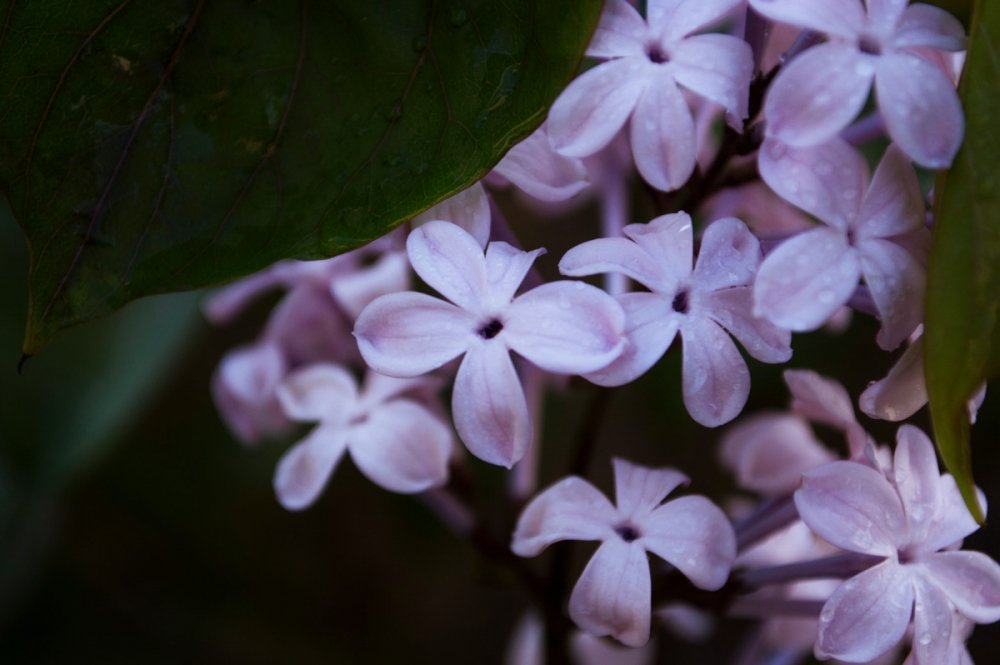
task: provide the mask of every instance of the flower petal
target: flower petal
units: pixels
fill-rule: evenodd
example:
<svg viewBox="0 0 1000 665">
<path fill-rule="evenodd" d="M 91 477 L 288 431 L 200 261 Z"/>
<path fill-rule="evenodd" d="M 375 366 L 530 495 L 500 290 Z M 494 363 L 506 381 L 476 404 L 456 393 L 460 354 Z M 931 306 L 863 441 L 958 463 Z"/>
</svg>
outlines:
<svg viewBox="0 0 1000 665">
<path fill-rule="evenodd" d="M 618 537 L 613 530 L 619 519 L 618 511 L 604 495 L 586 480 L 572 475 L 560 481 L 536 496 L 522 511 L 513 534 L 511 548 L 514 553 L 523 557 L 535 556 L 551 544 L 563 540 L 600 540 Z"/>
<path fill-rule="evenodd" d="M 391 293 L 407 290 L 410 286 L 411 271 L 408 259 L 405 253 L 400 251 L 391 251 L 383 254 L 373 265 L 368 268 L 347 273 L 330 280 L 330 292 L 336 302 L 352 322 L 368 304 L 377 297 Z"/>
<path fill-rule="evenodd" d="M 846 430 L 856 422 L 852 400 L 846 389 L 839 382 L 822 376 L 812 370 L 786 370 L 783 375 L 792 396 L 791 410 L 813 421 L 826 424 L 841 430 Z"/>
<path fill-rule="evenodd" d="M 818 658 L 834 657 L 844 661 L 861 663 L 870 661 L 885 653 L 902 639 L 909 624 L 914 601 L 914 593 L 911 574 L 892 559 L 871 568 L 843 583 L 824 606 L 820 619 L 818 636 L 815 649 Z"/>
<path fill-rule="evenodd" d="M 282 456 L 276 468 L 273 483 L 278 500 L 287 510 L 302 510 L 314 503 L 324 488 L 337 464 L 345 451 L 350 430 L 340 425 L 321 425 L 312 431 L 307 438 L 295 445 Z"/>
<path fill-rule="evenodd" d="M 736 556 L 736 541 L 733 528 L 721 510 L 704 496 L 686 496 L 668 502 L 658 508 L 638 525 L 643 534 L 639 541 L 645 548 L 676 567 L 699 588 L 712 591 L 719 589 L 725 584 Z"/>
<path fill-rule="evenodd" d="M 569 616 L 582 629 L 597 636 L 610 635 L 631 647 L 642 647 L 649 639 L 651 608 L 651 587 L 648 561 L 644 550 L 635 543 L 627 543 L 618 538 L 612 538 L 601 545 L 589 562 L 573 590 L 569 604 Z"/>
<path fill-rule="evenodd" d="M 583 282 L 557 281 L 542 285 L 518 297 L 512 304 L 504 321 L 503 337 L 510 348 L 537 366 L 550 372 L 566 374 L 582 374 L 603 368 L 619 356 L 624 346 L 625 315 L 620 305 L 607 293 Z"/>
<path fill-rule="evenodd" d="M 530 252 L 525 252 L 505 242 L 493 241 L 487 248 L 485 257 L 490 296 L 484 305 L 488 313 L 499 312 L 509 306 L 515 294 L 537 257 L 545 253 L 545 249 L 537 249 Z"/>
<path fill-rule="evenodd" d="M 352 362 L 357 360 L 354 346 L 348 338 L 351 324 L 332 298 L 328 283 L 317 281 L 300 284 L 286 295 L 272 312 L 262 336 L 282 349 L 289 366 L 329 361 Z"/>
<path fill-rule="evenodd" d="M 551 147 L 545 125 L 540 128 L 512 148 L 494 168 L 494 172 L 504 177 L 530 196 L 543 201 L 562 201 L 572 197 L 590 185 L 587 170 L 580 160 L 565 157 L 555 152 Z"/>
<path fill-rule="evenodd" d="M 617 457 L 612 460 L 614 469 L 617 509 L 622 518 L 628 520 L 641 519 L 653 512 L 670 493 L 679 486 L 688 484 L 690 480 L 686 475 L 672 468 L 651 468 L 637 465 Z"/>
<path fill-rule="evenodd" d="M 763 257 L 759 242 L 742 221 L 734 218 L 723 218 L 710 223 L 704 231 L 697 261 L 692 277 L 699 290 L 714 291 L 751 284 Z"/>
<path fill-rule="evenodd" d="M 302 422 L 313 422 L 342 423 L 351 417 L 352 413 L 357 407 L 358 393 L 356 379 L 344 368 L 337 365 L 323 363 L 305 367 L 289 375 L 277 389 L 277 395 L 286 414 L 291 419 Z"/>
<path fill-rule="evenodd" d="M 868 168 L 859 152 L 841 139 L 835 139 L 817 147 L 801 148 L 786 145 L 776 139 L 767 138 L 759 154 L 759 169 L 762 178 L 779 196 L 834 227 L 846 231 L 857 218 L 862 198 L 868 186 Z"/>
<path fill-rule="evenodd" d="M 923 353 L 923 342 L 921 337 L 911 344 L 903 353 L 884 379 L 871 383 L 859 398 L 859 407 L 869 417 L 892 421 L 900 421 L 908 418 L 928 402 L 928 396 L 924 376 Z"/>
<path fill-rule="evenodd" d="M 945 593 L 935 584 L 924 575 L 918 574 L 913 576 L 915 595 L 915 604 L 913 616 L 914 635 L 913 640 L 913 650 L 916 654 L 918 663 L 950 665 L 947 659 L 949 649 L 952 645 L 953 615 L 954 611 Z"/>
<path fill-rule="evenodd" d="M 742 119 L 747 117 L 749 89 L 754 67 L 752 50 L 748 43 L 733 36 L 713 33 L 689 37 L 675 44 L 670 51 L 671 62 L 675 65 L 674 76 L 677 83 L 705 98 L 715 102 Z M 704 3 L 689 3 L 684 4 L 699 5 Z"/>
<path fill-rule="evenodd" d="M 647 84 L 650 65 L 645 57 L 626 57 L 603 63 L 577 77 L 560 95 L 550 108 L 547 127 L 550 142 L 554 150 L 567 157 L 585 157 L 596 153 L 609 143 L 624 125 L 633 111 Z"/>
<path fill-rule="evenodd" d="M 887 237 L 903 234 L 922 228 L 925 222 L 925 207 L 915 170 L 901 149 L 895 144 L 889 145 L 872 179 L 871 185 L 865 195 L 857 222 L 853 227 L 859 237 Z"/>
<path fill-rule="evenodd" d="M 814 330 L 824 324 L 850 297 L 857 285 L 861 273 L 857 252 L 848 243 L 844 233 L 832 228 L 817 228 L 788 239 L 767 256 L 759 269 L 754 289 L 754 315 L 765 317 L 778 326 L 794 331 Z"/>
<path fill-rule="evenodd" d="M 632 224 L 624 227 L 622 231 L 660 265 L 660 273 L 664 276 L 661 283 L 666 287 L 660 291 L 664 293 L 675 291 L 677 282 L 687 279 L 692 274 L 693 234 L 691 218 L 687 213 L 679 212 L 656 217 L 647 224 Z M 657 290 L 658 284 L 645 284 L 652 289 Z"/>
<path fill-rule="evenodd" d="M 675 281 L 665 277 L 657 260 L 635 242 L 626 238 L 615 237 L 590 240 L 568 250 L 559 263 L 559 270 L 564 275 L 577 277 L 605 273 L 618 273 L 623 274 L 648 287 L 657 291 L 670 290 L 675 286 Z"/>
<path fill-rule="evenodd" d="M 664 191 L 676 190 L 687 181 L 694 169 L 696 161 L 696 134 L 692 114 L 682 94 L 671 75 L 657 71 L 650 78 L 645 90 L 637 102 L 630 126 L 631 130 L 631 144 L 637 170 L 646 182 L 654 188 Z"/>
<path fill-rule="evenodd" d="M 683 341 L 682 373 L 683 401 L 691 417 L 697 422 L 707 427 L 715 427 L 730 421 L 739 414 L 746 402 L 750 387 L 750 380 L 748 368 L 732 340 L 718 324 L 706 318 L 689 316 L 680 326 L 680 334 Z"/>
<path fill-rule="evenodd" d="M 461 355 L 468 347 L 471 339 L 475 339 L 477 321 L 467 312 L 451 304 L 425 294 L 413 292 L 401 292 L 380 297 L 367 306 L 358 317 L 354 331 L 360 352 L 368 366 L 378 372 L 392 376 L 411 377 L 426 373 Z"/>
<path fill-rule="evenodd" d="M 365 476 L 384 489 L 399 493 L 414 493 L 447 483 L 449 459 L 452 451 L 452 430 L 425 408 L 410 400 L 398 399 L 373 410 L 366 422 L 352 429 L 348 444 L 352 459 Z"/>
<path fill-rule="evenodd" d="M 462 191 L 440 202 L 413 218 L 412 225 L 415 227 L 434 220 L 442 220 L 450 222 L 460 227 L 472 236 L 477 242 L 481 248 L 485 248 L 490 235 L 491 217 L 489 201 L 485 190 L 480 181 Z"/>
<path fill-rule="evenodd" d="M 800 487 L 803 474 L 825 463 L 833 461 L 837 458 L 819 442 L 804 419 L 794 414 L 762 413 L 743 418 L 726 432 L 721 441 L 720 454 L 725 466 L 734 474 L 740 487 L 769 496 L 790 493 Z"/>
<path fill-rule="evenodd" d="M 933 444 L 924 432 L 911 425 L 902 425 L 897 434 L 897 443 L 893 464 L 893 476 L 909 521 L 912 541 L 919 542 L 924 540 L 929 526 L 934 517 L 941 500 L 941 477 Z"/>
<path fill-rule="evenodd" d="M 590 43 L 587 48 L 586 55 L 599 58 L 616 58 L 626 56 L 645 57 L 644 46 L 649 29 L 646 22 L 632 4 L 625 0 L 609 0 L 606 4 Z"/>
<path fill-rule="evenodd" d="M 472 345 L 460 365 L 456 376 L 452 397 L 452 414 L 458 434 L 472 454 L 489 463 L 510 467 L 524 456 L 532 439 L 531 422 L 523 390 L 506 347 L 501 341 L 494 339 Z"/>
<path fill-rule="evenodd" d="M 835 42 L 815 46 L 793 59 L 776 77 L 767 94 L 764 106 L 764 116 L 768 123 L 767 130 L 770 135 L 796 147 L 807 147 L 822 144 L 832 139 L 858 116 L 867 98 L 875 72 L 873 57 L 860 53 L 855 45 Z"/>
<path fill-rule="evenodd" d="M 236 349 L 226 353 L 211 379 L 211 392 L 221 417 L 234 436 L 246 444 L 257 444 L 264 436 L 286 432 L 292 424 L 285 415 L 276 396 L 276 390 L 287 370 L 286 361 L 276 344 L 265 342 L 254 346 Z"/>
<path fill-rule="evenodd" d="M 893 42 L 897 48 L 916 47 L 926 47 L 948 51 L 960 51 L 966 48 L 965 30 L 960 21 L 950 13 L 938 7 L 922 3 L 918 3 L 907 6 L 896 29 Z"/>
<path fill-rule="evenodd" d="M 920 563 L 932 581 L 940 587 L 959 611 L 967 617 L 978 623 L 992 623 L 1000 620 L 1000 565 L 984 553 L 972 551 L 952 551 L 931 554 L 921 558 Z"/>
<path fill-rule="evenodd" d="M 926 270 L 907 250 L 888 240 L 874 238 L 857 242 L 863 276 L 878 309 L 882 325 L 877 337 L 877 342 L 884 350 L 893 350 L 912 333 L 923 320 L 924 308 L 923 304 L 926 287 Z"/>
<path fill-rule="evenodd" d="M 954 545 L 979 529 L 979 525 L 974 519 L 969 511 L 953 477 L 948 473 L 940 478 L 940 500 L 934 519 L 926 533 L 924 541 L 911 544 L 910 549 L 918 552 L 931 553 Z M 979 503 L 985 516 L 987 507 L 984 494 L 977 488 Z"/>
<path fill-rule="evenodd" d="M 730 332 L 746 349 L 752 357 L 767 363 L 780 363 L 788 361 L 792 356 L 792 351 L 790 346 L 791 332 L 775 325 L 765 318 L 752 315 L 752 290 L 748 287 L 735 287 L 707 294 L 704 301 L 708 303 L 707 314 L 720 325 Z"/>
<path fill-rule="evenodd" d="M 866 16 L 861 3 L 850 0 L 816 0 L 806 3 L 801 0 L 750 0 L 750 5 L 754 10 L 775 21 L 845 38 L 857 37 L 866 25 Z"/>
<path fill-rule="evenodd" d="M 648 10 L 648 22 L 653 29 L 667 41 L 674 41 L 721 20 L 743 0 L 699 0 L 694 2 L 685 0 L 649 0 L 647 4 Z"/>
<path fill-rule="evenodd" d="M 599 386 L 617 386 L 629 383 L 648 371 L 664 354 L 672 342 L 679 327 L 681 318 L 663 297 L 655 293 L 636 292 L 623 294 L 617 298 L 625 313 L 625 343 L 621 354 L 611 363 L 602 369 L 586 374 L 585 378 Z"/>
<path fill-rule="evenodd" d="M 794 496 L 796 506 L 802 519 L 812 531 L 831 544 L 850 551 L 874 555 L 893 556 L 897 548 L 908 541 L 907 520 L 898 494 L 881 473 L 865 465 L 847 461 L 835 461 L 804 474 L 802 487 Z"/>
<path fill-rule="evenodd" d="M 429 221 L 410 232 L 407 241 L 407 253 L 415 272 L 430 286 L 459 307 L 473 313 L 479 313 L 482 301 L 488 293 L 485 261 L 482 248 L 468 232 L 454 224 L 446 221 Z"/>
<path fill-rule="evenodd" d="M 950 166 L 964 135 L 964 114 L 956 90 L 947 76 L 931 63 L 913 54 L 899 52 L 884 55 L 879 60 L 875 81 L 875 87 L 881 112 L 889 135 L 907 155 L 919 164 L 928 168 L 944 168 Z"/>
</svg>

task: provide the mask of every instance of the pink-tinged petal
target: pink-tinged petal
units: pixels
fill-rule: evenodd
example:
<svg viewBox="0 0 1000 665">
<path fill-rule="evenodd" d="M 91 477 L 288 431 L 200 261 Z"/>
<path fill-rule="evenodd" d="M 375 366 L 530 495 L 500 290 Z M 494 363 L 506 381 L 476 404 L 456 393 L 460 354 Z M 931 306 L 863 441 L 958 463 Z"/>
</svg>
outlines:
<svg viewBox="0 0 1000 665">
<path fill-rule="evenodd" d="M 470 234 L 456 225 L 446 221 L 429 221 L 412 231 L 407 239 L 407 252 L 413 269 L 427 284 L 460 307 L 470 312 L 479 313 L 483 297 L 488 293 L 485 261 L 482 248 Z"/>
<path fill-rule="evenodd" d="M 676 567 L 697 587 L 712 591 L 719 589 L 725 584 L 736 556 L 736 542 L 733 528 L 721 510 L 704 496 L 685 496 L 665 503 L 637 525 L 643 534 L 638 542 L 645 548 Z"/>
<path fill-rule="evenodd" d="M 811 147 L 831 140 L 857 117 L 867 99 L 875 73 L 874 56 L 862 55 L 854 45 L 835 42 L 819 45 L 794 58 L 777 76 L 767 95 L 764 106 L 764 116 L 768 123 L 767 132 L 792 146 Z"/>
<path fill-rule="evenodd" d="M 683 343 L 682 370 L 683 401 L 690 415 L 695 421 L 707 427 L 715 427 L 730 421 L 739 414 L 746 402 L 750 387 L 749 369 L 729 335 L 713 321 L 699 317 L 688 317 L 679 328 Z"/>
<path fill-rule="evenodd" d="M 461 355 L 475 337 L 478 321 L 465 311 L 444 301 L 417 292 L 404 292 L 382 296 L 374 301 L 359 315 L 354 331 L 360 352 L 368 366 L 378 372 L 392 376 L 411 377 L 426 373 Z"/>
<path fill-rule="evenodd" d="M 966 37 L 964 27 L 952 14 L 938 7 L 922 3 L 916 3 L 906 8 L 894 35 L 893 44 L 896 48 L 919 47 L 927 47 L 947 51 L 960 51 L 966 49 Z"/>
<path fill-rule="evenodd" d="M 486 247 L 490 235 L 491 217 L 489 202 L 485 189 L 481 183 L 477 182 L 464 190 L 440 202 L 413 218 L 412 225 L 416 227 L 428 222 L 436 220 L 448 221 L 460 227 L 472 236 L 477 242 L 481 249 Z"/>
<path fill-rule="evenodd" d="M 923 542 L 912 543 L 909 549 L 915 552 L 931 553 L 946 548 L 951 547 L 979 529 L 979 525 L 974 519 L 969 511 L 953 477 L 949 473 L 940 478 L 940 501 L 933 520 L 926 533 Z M 987 505 L 984 494 L 977 487 L 977 496 L 985 516 Z"/>
<path fill-rule="evenodd" d="M 919 542 L 924 540 L 941 500 L 941 484 L 937 458 L 933 445 L 925 433 L 911 425 L 902 425 L 897 434 L 897 443 L 893 464 L 893 477 L 909 520 L 912 541 Z"/>
<path fill-rule="evenodd" d="M 523 557 L 535 556 L 551 544 L 563 540 L 602 540 L 618 537 L 613 530 L 619 520 L 618 511 L 604 495 L 586 480 L 574 476 L 563 479 L 540 493 L 527 505 L 521 514 L 513 534 L 511 548 L 514 553 Z"/>
<path fill-rule="evenodd" d="M 693 171 L 696 161 L 696 135 L 691 110 L 670 74 L 657 71 L 650 79 L 648 85 L 636 104 L 631 123 L 631 144 L 637 170 L 646 182 L 654 188 L 664 191 L 676 190 L 687 181 Z"/>
<path fill-rule="evenodd" d="M 765 318 L 752 316 L 752 290 L 748 287 L 735 287 L 706 294 L 707 314 L 732 334 L 746 349 L 752 357 L 767 363 L 780 363 L 788 361 L 792 356 L 792 351 L 790 346 L 791 332 L 775 325 Z"/>
<path fill-rule="evenodd" d="M 368 371 L 365 375 L 359 398 L 360 405 L 365 411 L 369 411 L 393 398 L 408 392 L 418 396 L 435 395 L 437 390 L 440 386 L 438 381 L 430 377 L 397 378 L 381 374 L 375 371 Z"/>
<path fill-rule="evenodd" d="M 842 661 L 864 663 L 875 659 L 888 651 L 902 639 L 909 624 L 914 601 L 912 574 L 893 560 L 888 560 L 844 582 L 825 605 L 821 614 L 815 651 L 818 658 L 834 657 Z"/>
<path fill-rule="evenodd" d="M 213 292 L 203 301 L 202 308 L 205 316 L 213 325 L 222 325 L 232 320 L 254 300 L 264 293 L 280 286 L 287 286 L 288 282 L 277 268 L 278 263 L 269 268 L 257 273 L 235 281 Z M 282 262 L 291 265 L 292 261 Z"/>
<path fill-rule="evenodd" d="M 618 538 L 612 538 L 602 544 L 589 562 L 573 590 L 569 604 L 569 613 L 572 620 L 582 629 L 597 636 L 611 635 L 626 645 L 633 647 L 643 646 L 648 641 L 651 615 L 651 587 L 648 561 L 644 550 L 636 543 L 628 543 Z"/>
<path fill-rule="evenodd" d="M 858 242 L 862 273 L 872 295 L 882 323 L 882 327 L 877 337 L 877 342 L 884 350 L 893 350 L 910 335 L 923 320 L 924 309 L 923 302 L 926 289 L 926 270 L 907 250 L 888 240 L 874 238 Z"/>
<path fill-rule="evenodd" d="M 489 463 L 509 468 L 524 456 L 532 439 L 531 421 L 523 391 L 506 346 L 498 339 L 473 344 L 458 368 L 452 398 L 452 414 L 457 432 L 472 454 Z"/>
<path fill-rule="evenodd" d="M 334 299 L 349 317 L 353 321 L 368 304 L 377 297 L 391 293 L 407 290 L 410 286 L 410 268 L 408 259 L 404 252 L 386 252 L 370 268 L 358 270 L 336 277 L 330 281 L 330 291 Z"/>
<path fill-rule="evenodd" d="M 283 455 L 276 468 L 273 483 L 278 500 L 287 510 L 302 510 L 313 504 L 326 485 L 334 469 L 347 448 L 348 429 L 338 425 L 320 425 L 313 430 L 307 438 L 294 446 Z"/>
<path fill-rule="evenodd" d="M 807 3 L 800 0 L 750 0 L 750 6 L 763 15 L 775 21 L 845 38 L 851 38 L 860 34 L 865 26 L 867 18 L 861 3 L 853 0 L 814 0 Z"/>
<path fill-rule="evenodd" d="M 495 241 L 489 244 L 485 256 L 490 295 L 483 307 L 492 312 L 500 312 L 509 305 L 536 258 L 546 252 L 543 248 L 527 252 L 520 250 L 505 242 Z"/>
<path fill-rule="evenodd" d="M 919 565 L 925 570 L 924 574 L 942 589 L 948 598 L 963 615 L 978 623 L 992 623 L 1000 620 L 1000 565 L 984 553 L 972 551 L 952 551 L 930 554 L 921 558 Z"/>
<path fill-rule="evenodd" d="M 921 337 L 908 347 L 900 357 L 884 379 L 872 383 L 860 396 L 859 405 L 862 411 L 869 417 L 892 421 L 900 421 L 908 418 L 928 402 L 928 396 L 924 376 L 923 353 L 923 342 Z"/>
<path fill-rule="evenodd" d="M 748 285 L 752 283 L 763 256 L 759 242 L 742 221 L 734 218 L 723 218 L 715 221 L 708 225 L 703 234 L 701 246 L 692 279 L 700 291 L 716 291 L 733 287 Z"/>
<path fill-rule="evenodd" d="M 559 270 L 564 275 L 576 277 L 605 273 L 618 273 L 626 275 L 651 289 L 659 291 L 673 290 L 677 281 L 664 275 L 658 260 L 633 241 L 626 238 L 601 238 L 585 242 L 568 250 L 559 263 Z"/>
<path fill-rule="evenodd" d="M 664 354 L 672 342 L 680 325 L 681 318 L 663 297 L 654 293 L 636 292 L 623 294 L 617 298 L 626 315 L 625 344 L 620 355 L 606 367 L 584 376 L 593 383 L 604 386 L 617 386 L 629 383 L 648 371 Z"/>
<path fill-rule="evenodd" d="M 365 422 L 352 429 L 348 444 L 352 459 L 365 476 L 384 489 L 399 493 L 414 493 L 447 483 L 449 459 L 452 451 L 452 436 L 450 428 L 423 407 L 409 400 L 399 399 L 373 410 Z"/>
<path fill-rule="evenodd" d="M 811 370 L 785 370 L 783 377 L 792 395 L 791 410 L 812 421 L 827 424 L 842 431 L 848 429 L 856 420 L 851 397 L 843 386 L 837 381 L 826 378 Z"/>
<path fill-rule="evenodd" d="M 287 364 L 279 348 L 274 344 L 266 342 L 256 346 L 230 351 L 223 358 L 211 379 L 211 393 L 223 420 L 234 436 L 246 444 L 255 444 L 266 436 L 287 432 L 293 424 L 285 416 L 276 396 L 277 387 L 286 374 Z"/>
<path fill-rule="evenodd" d="M 831 544 L 849 551 L 880 556 L 894 556 L 898 547 L 908 541 L 906 516 L 899 496 L 882 473 L 862 464 L 846 461 L 834 461 L 804 474 L 802 488 L 795 493 L 795 503 L 801 518 L 813 532 Z"/>
<path fill-rule="evenodd" d="M 649 0 L 647 7 L 649 24 L 657 34 L 667 41 L 674 41 L 712 24 L 716 23 L 725 18 L 727 14 L 738 6 L 742 0 Z"/>
<path fill-rule="evenodd" d="M 616 300 L 603 291 L 582 282 L 559 281 L 542 285 L 518 297 L 511 306 L 504 320 L 503 338 L 511 349 L 537 366 L 551 372 L 565 374 L 583 374 L 603 368 L 620 355 L 625 343 L 625 314 Z"/>
<path fill-rule="evenodd" d="M 679 486 L 688 484 L 690 480 L 686 475 L 672 468 L 650 468 L 634 464 L 620 458 L 613 458 L 616 494 L 616 506 L 622 518 L 628 520 L 640 520 L 652 513 L 671 492 Z"/>
<path fill-rule="evenodd" d="M 768 319 L 776 325 L 794 331 L 810 331 L 822 326 L 853 294 L 861 274 L 859 258 L 855 249 L 850 246 L 843 232 L 830 228 L 816 228 L 785 241 L 766 257 L 759 270 L 754 288 L 754 314 Z"/>
<path fill-rule="evenodd" d="M 918 663 L 949 665 L 948 656 L 949 649 L 952 645 L 953 609 L 945 593 L 936 585 L 921 574 L 917 574 L 912 577 L 915 593 L 915 604 L 913 616 L 914 637 L 913 642 L 913 650 L 916 654 Z"/>
<path fill-rule="evenodd" d="M 609 0 L 606 4 L 596 29 L 586 52 L 588 56 L 600 58 L 614 58 L 626 56 L 645 56 L 645 43 L 649 30 L 646 22 L 632 4 L 626 0 Z"/>
<path fill-rule="evenodd" d="M 544 124 L 522 142 L 514 146 L 494 168 L 493 173 L 501 175 L 530 196 L 543 201 L 562 201 L 572 197 L 590 185 L 587 170 L 581 160 L 568 158 L 558 154 L 551 147 Z"/>
<path fill-rule="evenodd" d="M 727 431 L 721 442 L 720 455 L 724 464 L 735 476 L 740 487 L 766 495 L 779 495 L 792 492 L 800 486 L 803 474 L 825 463 L 833 461 L 837 458 L 817 440 L 805 420 L 796 415 L 764 413 L 743 419 Z"/>
<path fill-rule="evenodd" d="M 923 228 L 926 215 L 924 202 L 915 170 L 906 156 L 895 144 L 891 144 L 886 151 L 872 179 L 871 184 L 863 201 L 859 218 L 853 228 L 859 238 L 895 236 Z"/>
<path fill-rule="evenodd" d="M 708 200 L 702 210 L 706 219 L 717 219 L 723 217 L 735 217 L 743 220 L 752 231 L 759 236 L 766 238 L 771 235 L 786 236 L 811 228 L 813 224 L 803 213 L 778 196 L 762 182 L 758 181 L 740 187 L 723 190 Z"/>
<path fill-rule="evenodd" d="M 277 395 L 287 416 L 294 420 L 302 422 L 312 422 L 341 423 L 350 418 L 357 407 L 358 398 L 356 381 L 349 371 L 338 365 L 324 363 L 307 366 L 290 374 L 277 389 Z"/>
<path fill-rule="evenodd" d="M 670 287 L 661 292 L 672 292 L 679 281 L 686 280 L 692 273 L 693 237 L 691 218 L 687 213 L 680 212 L 660 216 L 652 220 L 647 224 L 633 224 L 625 226 L 623 230 L 624 234 L 638 245 L 650 256 L 656 260 L 664 277 L 662 283 Z M 647 284 L 652 290 L 659 286 Z"/>
<path fill-rule="evenodd" d="M 964 136 L 964 116 L 962 106 L 951 80 L 931 63 L 915 55 L 899 51 L 879 57 L 875 86 L 879 104 L 889 135 L 909 157 L 922 166 L 929 168 L 944 168 L 950 166 Z"/>
<path fill-rule="evenodd" d="M 548 136 L 554 150 L 567 157 L 585 157 L 596 153 L 608 144 L 625 124 L 646 87 L 651 65 L 645 57 L 627 57 L 600 64 L 577 78 L 563 91 L 553 104 L 548 115 Z"/>
<path fill-rule="evenodd" d="M 767 138 L 759 154 L 759 170 L 762 178 L 779 196 L 834 227 L 846 231 L 857 218 L 863 196 L 868 186 L 868 169 L 861 154 L 846 142 L 838 138 L 816 147 L 796 148 L 773 138 Z"/>
<path fill-rule="evenodd" d="M 286 295 L 272 312 L 262 336 L 282 349 L 290 366 L 330 361 L 351 362 L 357 359 L 356 346 L 348 336 L 351 324 L 332 298 L 327 284 L 318 281 L 300 284 Z"/>
<path fill-rule="evenodd" d="M 699 95 L 720 105 L 742 119 L 748 116 L 748 100 L 750 80 L 753 73 L 753 53 L 748 43 L 733 36 L 713 33 L 689 37 L 677 43 L 670 50 L 671 63 L 675 65 L 674 75 L 676 82 Z"/>
</svg>

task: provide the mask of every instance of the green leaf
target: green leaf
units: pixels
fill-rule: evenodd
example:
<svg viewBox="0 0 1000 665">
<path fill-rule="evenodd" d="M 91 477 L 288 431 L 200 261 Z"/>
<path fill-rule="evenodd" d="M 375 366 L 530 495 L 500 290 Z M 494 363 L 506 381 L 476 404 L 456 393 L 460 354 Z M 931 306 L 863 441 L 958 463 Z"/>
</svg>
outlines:
<svg viewBox="0 0 1000 665">
<path fill-rule="evenodd" d="M 937 181 L 934 237 L 928 279 L 925 336 L 925 371 L 935 435 L 943 460 L 957 480 L 967 504 L 980 521 L 984 518 L 975 497 L 972 473 L 969 422 L 965 404 L 984 381 L 1000 374 L 1000 173 L 1000 132 L 996 132 L 996 120 L 1000 115 L 1000 2 L 978 0 L 973 17 L 970 47 L 961 87 L 966 116 L 966 138 L 950 171 L 939 173 Z"/>
<path fill-rule="evenodd" d="M 413 215 L 479 179 L 518 141 L 540 124 L 554 98 L 571 79 L 599 15 L 601 0 L 341 0 L 317 2 L 277 0 L 92 0 L 88 2 L 0 2 L 0 187 L 7 195 L 31 247 L 30 308 L 24 351 L 33 354 L 62 329 L 106 314 L 141 296 L 218 284 L 287 257 L 316 258 L 335 255 L 375 239 Z"/>
</svg>

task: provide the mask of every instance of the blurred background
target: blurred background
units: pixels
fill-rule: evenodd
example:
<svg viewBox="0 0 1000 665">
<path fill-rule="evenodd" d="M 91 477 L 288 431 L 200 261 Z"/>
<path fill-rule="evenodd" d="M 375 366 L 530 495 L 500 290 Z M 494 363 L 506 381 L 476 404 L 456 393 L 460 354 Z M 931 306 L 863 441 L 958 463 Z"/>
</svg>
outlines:
<svg viewBox="0 0 1000 665">
<path fill-rule="evenodd" d="M 301 513 L 286 513 L 273 498 L 271 479 L 276 460 L 296 437 L 247 449 L 230 437 L 209 395 L 209 377 L 225 351 L 255 338 L 280 293 L 263 300 L 230 326 L 213 330 L 199 313 L 200 292 L 140 300 L 112 317 L 68 332 L 17 372 L 26 311 L 27 250 L 5 203 L 0 210 L 0 438 L 0 663 L 468 663 L 501 663 L 508 635 L 528 604 L 512 578 L 446 531 L 419 502 L 377 489 L 345 461 L 316 505 Z M 676 344 L 655 369 L 635 383 L 615 391 L 590 462 L 590 479 L 610 492 L 612 455 L 644 464 L 677 466 L 693 478 L 691 490 L 721 501 L 733 495 L 731 478 L 715 463 L 719 432 L 696 425 L 683 409 L 680 393 L 680 350 Z M 745 414 L 764 408 L 784 408 L 789 398 L 780 373 L 787 368 L 810 368 L 841 381 L 855 399 L 871 380 L 882 378 L 896 358 L 875 346 L 876 322 L 859 314 L 845 334 L 814 333 L 795 336 L 793 361 L 782 367 L 749 361 L 754 384 Z M 565 249 L 597 233 L 593 210 L 556 212 L 553 220 L 503 194 L 498 200 L 525 247 L 548 247 L 538 266 L 548 279 Z M 564 475 L 593 389 L 576 381 L 548 398 L 541 472 L 543 486 Z M 990 500 L 1000 503 L 1000 411 L 989 393 L 973 432 L 976 479 Z M 727 622 L 721 637 L 703 645 L 687 645 L 660 634 L 660 663 L 724 663 L 747 623 Z M 1000 627 L 987 626 L 977 628 L 969 647 L 979 665 L 1000 662 Z M 988 525 L 966 543 L 1000 559 L 999 530 Z M 473 463 L 486 494 L 503 492 L 503 471 Z M 543 566 L 556 548 L 569 547 L 576 576 L 595 546 L 563 542 L 540 557 Z M 880 442 L 894 441 L 896 425 L 860 418 Z M 499 539 L 509 527 L 499 514 L 492 516 Z M 831 445 L 844 447 L 835 432 L 818 430 Z M 914 420 L 928 429 L 926 408 Z"/>
</svg>

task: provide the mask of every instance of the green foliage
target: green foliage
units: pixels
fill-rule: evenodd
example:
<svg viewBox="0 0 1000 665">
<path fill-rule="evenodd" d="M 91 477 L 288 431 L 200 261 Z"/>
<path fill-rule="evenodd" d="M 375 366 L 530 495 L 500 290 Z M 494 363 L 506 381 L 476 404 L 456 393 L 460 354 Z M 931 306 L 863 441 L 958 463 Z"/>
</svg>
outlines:
<svg viewBox="0 0 1000 665">
<path fill-rule="evenodd" d="M 1000 114 L 1000 95 L 996 94 L 1000 75 L 1000 3 L 978 0 L 972 22 L 971 41 L 961 88 L 966 115 L 966 139 L 950 171 L 939 173 L 936 188 L 936 217 L 927 298 L 925 344 L 925 372 L 937 445 L 949 470 L 955 475 L 967 503 L 981 521 L 983 517 L 976 502 L 972 474 L 969 422 L 965 403 L 984 381 L 1000 374 L 1000 185 L 1000 135 L 994 126 Z"/>
<path fill-rule="evenodd" d="M 279 259 L 329 257 L 363 244 L 482 177 L 510 147 L 541 123 L 551 102 L 572 76 L 599 15 L 601 0 L 538 3 L 531 0 L 341 0 L 309 3 L 278 0 L 97 0 L 81 3 L 39 0 L 31 3 L 0 2 L 0 181 L 31 248 L 30 307 L 24 350 L 33 354 L 65 328 L 109 313 L 142 296 L 216 284 L 251 273 Z"/>
</svg>

